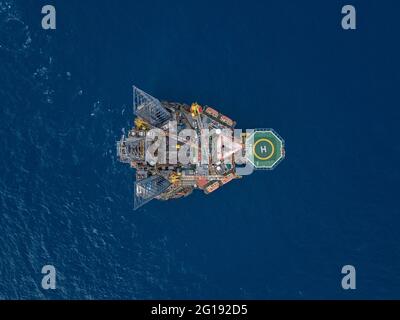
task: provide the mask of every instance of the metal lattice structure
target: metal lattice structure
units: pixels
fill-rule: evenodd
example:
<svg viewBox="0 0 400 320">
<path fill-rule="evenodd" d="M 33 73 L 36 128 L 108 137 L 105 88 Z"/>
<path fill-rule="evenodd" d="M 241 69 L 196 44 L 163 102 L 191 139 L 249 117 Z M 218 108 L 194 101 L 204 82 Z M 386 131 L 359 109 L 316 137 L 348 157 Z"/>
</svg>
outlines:
<svg viewBox="0 0 400 320">
<path fill-rule="evenodd" d="M 133 110 L 135 114 L 148 122 L 154 126 L 158 126 L 164 123 L 170 119 L 171 115 L 162 105 L 159 100 L 155 98 L 134 86 L 133 87 Z"/>
<path fill-rule="evenodd" d="M 156 197 L 161 194 L 170 186 L 170 182 L 162 176 L 158 175 L 154 175 L 145 179 L 135 182 L 134 208 L 135 210 L 147 203 Z"/>
<path fill-rule="evenodd" d="M 145 155 L 144 147 L 145 141 L 145 137 L 130 137 L 126 138 L 123 136 L 120 141 L 117 142 L 117 151 L 121 161 L 126 163 L 130 163 L 134 161 L 144 161 Z"/>
</svg>

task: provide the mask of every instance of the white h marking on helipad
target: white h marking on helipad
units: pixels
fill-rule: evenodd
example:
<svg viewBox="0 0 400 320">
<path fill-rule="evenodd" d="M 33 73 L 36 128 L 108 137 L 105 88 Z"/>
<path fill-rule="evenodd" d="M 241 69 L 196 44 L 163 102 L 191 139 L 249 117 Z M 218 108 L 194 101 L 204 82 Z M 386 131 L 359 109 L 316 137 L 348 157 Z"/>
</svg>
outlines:
<svg viewBox="0 0 400 320">
<path fill-rule="evenodd" d="M 260 149 L 262 153 L 266 153 L 267 151 L 267 146 L 261 146 Z"/>
</svg>

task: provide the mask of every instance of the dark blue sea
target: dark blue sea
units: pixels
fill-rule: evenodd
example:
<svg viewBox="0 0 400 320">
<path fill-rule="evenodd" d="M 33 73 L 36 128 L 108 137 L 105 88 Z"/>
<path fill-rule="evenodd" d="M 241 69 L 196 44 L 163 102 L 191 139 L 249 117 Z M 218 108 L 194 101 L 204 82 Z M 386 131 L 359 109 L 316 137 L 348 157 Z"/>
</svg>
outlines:
<svg viewBox="0 0 400 320">
<path fill-rule="evenodd" d="M 400 107 L 399 94 L 400 70 L 399 19 L 400 5 L 398 1 L 350 1 L 357 11 L 357 30 L 343 30 L 341 9 L 348 1 L 154 1 L 0 0 L 0 244 L 0 299 L 360 299 L 400 299 L 400 145 L 399 141 Z M 167 202 L 153 201 L 138 210 L 133 211 L 134 171 L 117 160 L 116 141 L 133 125 L 132 84 L 162 100 L 211 105 L 236 121 L 238 128 L 274 128 L 286 141 L 286 158 L 274 171 L 259 171 L 229 184 L 207 197 L 199 191 L 186 198 Z M 54 4 L 57 15 L 57 30 L 43 30 L 41 9 L 44 4 Z M 57 272 L 57 289 L 44 290 L 41 286 L 43 265 L 54 265 Z M 345 264 L 356 267 L 356 290 L 343 290 L 341 269 Z"/>
</svg>

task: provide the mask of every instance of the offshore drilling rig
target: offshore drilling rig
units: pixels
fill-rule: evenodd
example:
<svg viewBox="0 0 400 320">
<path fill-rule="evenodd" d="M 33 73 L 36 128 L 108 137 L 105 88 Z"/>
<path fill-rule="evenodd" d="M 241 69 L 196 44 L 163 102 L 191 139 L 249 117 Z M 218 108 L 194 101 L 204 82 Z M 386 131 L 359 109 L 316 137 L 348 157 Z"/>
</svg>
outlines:
<svg viewBox="0 0 400 320">
<path fill-rule="evenodd" d="M 208 106 L 201 107 L 198 103 L 187 104 L 160 101 L 134 86 L 133 88 L 133 110 L 136 117 L 134 121 L 135 126 L 117 142 L 117 152 L 121 162 L 129 163 L 132 168 L 136 169 L 136 180 L 134 186 L 134 209 L 137 209 L 153 199 L 166 200 L 188 196 L 195 189 L 203 190 L 207 194 L 213 192 L 230 181 L 252 173 L 254 169 L 272 169 L 285 157 L 284 141 L 273 129 L 261 129 L 249 130 L 245 133 L 234 134 L 235 121 Z M 188 156 L 190 161 L 180 161 Z M 164 141 L 164 149 L 158 147 L 162 146 Z M 155 140 L 154 133 L 158 136 Z M 191 137 L 188 132 L 192 133 Z"/>
</svg>

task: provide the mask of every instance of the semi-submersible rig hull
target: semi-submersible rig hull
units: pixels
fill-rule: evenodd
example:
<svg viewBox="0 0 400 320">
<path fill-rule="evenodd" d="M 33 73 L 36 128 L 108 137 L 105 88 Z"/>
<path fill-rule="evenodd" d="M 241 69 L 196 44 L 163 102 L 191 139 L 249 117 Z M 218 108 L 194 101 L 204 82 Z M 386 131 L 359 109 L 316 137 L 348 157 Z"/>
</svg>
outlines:
<svg viewBox="0 0 400 320">
<path fill-rule="evenodd" d="M 153 199 L 166 200 L 188 196 L 195 189 L 203 190 L 207 194 L 213 192 L 230 181 L 252 173 L 254 169 L 272 169 L 285 157 L 284 140 L 273 129 L 259 129 L 249 130 L 245 133 L 233 134 L 236 122 L 207 105 L 203 107 L 196 103 L 190 105 L 182 103 L 161 102 L 138 88 L 133 87 L 133 109 L 136 116 L 134 122 L 135 126 L 117 142 L 117 150 L 120 161 L 126 163 L 136 170 L 136 180 L 134 186 L 134 209 L 137 209 Z M 158 140 L 153 138 L 154 132 L 159 133 L 167 141 L 166 148 L 166 154 L 162 157 L 165 161 L 154 161 L 154 157 L 149 160 L 148 153 L 150 143 Z M 193 145 L 197 151 L 195 161 L 179 161 L 177 154 L 186 145 L 190 149 Z M 189 128 L 196 138 L 182 138 L 178 133 Z M 207 143 L 205 147 L 201 145 L 205 131 Z M 222 146 L 223 152 L 216 151 L 215 145 Z M 221 142 L 220 143 L 208 144 L 209 140 Z"/>
</svg>

